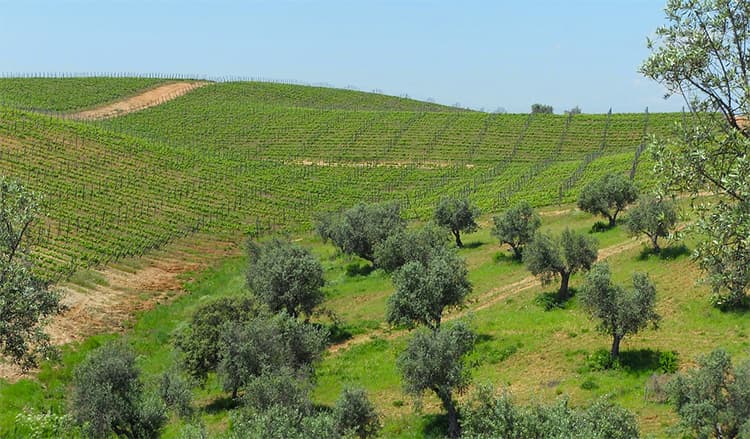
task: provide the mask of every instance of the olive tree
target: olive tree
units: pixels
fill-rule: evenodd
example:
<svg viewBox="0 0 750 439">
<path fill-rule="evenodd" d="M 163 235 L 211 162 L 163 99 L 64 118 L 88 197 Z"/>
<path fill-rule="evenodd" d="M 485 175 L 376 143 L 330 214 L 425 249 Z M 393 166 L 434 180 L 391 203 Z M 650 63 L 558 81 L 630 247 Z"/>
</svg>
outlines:
<svg viewBox="0 0 750 439">
<path fill-rule="evenodd" d="M 480 386 L 467 403 L 462 408 L 462 437 L 469 439 L 501 438 L 510 439 L 542 438 L 551 439 L 637 439 L 639 435 L 638 424 L 634 415 L 627 410 L 614 404 L 605 398 L 601 398 L 588 406 L 577 408 L 569 406 L 567 398 L 560 398 L 555 404 L 543 405 L 536 404 L 526 407 L 515 404 L 508 392 L 496 393 L 491 386 Z"/>
<path fill-rule="evenodd" d="M 251 380 L 268 370 L 277 370 L 287 367 L 304 375 L 308 374 L 313 363 L 319 360 L 328 342 L 328 333 L 324 328 L 301 322 L 283 313 L 282 313 L 271 316 L 260 316 L 242 323 L 229 323 L 222 326 L 219 342 L 219 362 L 217 366 L 217 373 L 226 391 L 230 391 L 233 398 L 237 397 L 239 391 Z"/>
<path fill-rule="evenodd" d="M 7 356 L 25 369 L 34 366 L 40 356 L 50 352 L 49 337 L 43 332 L 43 326 L 50 317 L 60 312 L 63 308 L 60 303 L 61 294 L 50 287 L 50 283 L 41 278 L 35 273 L 30 255 L 33 226 L 41 214 L 40 198 L 15 181 L 0 176 L 0 354 Z"/>
<path fill-rule="evenodd" d="M 478 227 L 476 220 L 480 213 L 479 209 L 472 205 L 467 198 L 451 198 L 447 197 L 441 199 L 436 208 L 434 216 L 435 221 L 439 226 L 447 228 L 454 235 L 457 247 L 464 247 L 460 237 L 460 232 L 465 232 L 470 233 L 476 231 Z"/>
<path fill-rule="evenodd" d="M 160 430 L 167 420 L 166 409 L 161 401 L 144 393 L 143 384 L 140 378 L 140 372 L 135 364 L 135 355 L 132 349 L 121 342 L 112 342 L 94 351 L 75 369 L 73 381 L 74 387 L 72 398 L 72 411 L 77 422 L 84 425 L 89 435 L 96 438 L 108 438 L 114 435 L 134 439 L 157 438 Z"/>
<path fill-rule="evenodd" d="M 750 111 L 750 54 L 747 49 L 750 42 L 750 7 L 746 1 L 730 0 L 672 0 L 665 6 L 667 24 L 656 28 L 656 40 L 647 42 L 651 54 L 641 67 L 643 75 L 665 85 L 668 95 L 682 96 L 690 111 L 691 118 L 672 135 L 654 138 L 650 145 L 656 161 L 655 173 L 661 180 L 661 190 L 672 192 L 688 191 L 695 196 L 706 191 L 718 195 L 711 200 L 694 203 L 700 216 L 694 227 L 701 239 L 696 248 L 696 258 L 711 284 L 714 292 L 713 302 L 724 309 L 746 305 L 750 278 L 750 218 L 750 134 L 746 118 Z"/>
<path fill-rule="evenodd" d="M 554 111 L 552 106 L 543 104 L 536 103 L 531 105 L 531 113 L 534 114 L 553 114 Z"/>
<path fill-rule="evenodd" d="M 272 312 L 286 311 L 289 315 L 296 318 L 303 312 L 308 319 L 313 310 L 325 299 L 321 289 L 324 284 L 323 271 L 319 260 L 309 251 L 296 244 L 278 239 L 274 239 L 260 246 L 252 242 L 249 246 L 249 255 L 250 259 L 247 275 L 247 282 L 250 289 L 265 303 Z"/>
<path fill-rule="evenodd" d="M 674 404 L 681 421 L 682 426 L 701 438 L 750 438 L 750 362 L 746 361 L 739 365 L 733 367 L 730 355 L 722 349 L 718 349 L 698 359 L 698 367 L 677 376 L 669 385 L 670 400 Z"/>
<path fill-rule="evenodd" d="M 595 318 L 599 321 L 598 330 L 612 337 L 612 344 L 609 356 L 614 360 L 619 357 L 621 340 L 628 334 L 634 334 L 645 328 L 651 323 L 655 328 L 661 317 L 655 312 L 656 296 L 656 288 L 645 273 L 634 273 L 632 278 L 633 290 L 628 290 L 612 282 L 608 263 L 599 263 L 594 265 L 588 273 L 580 295 L 580 301 L 584 308 Z"/>
<path fill-rule="evenodd" d="M 475 334 L 464 324 L 460 322 L 450 327 L 434 331 L 422 330 L 417 332 L 409 342 L 407 348 L 398 356 L 397 365 L 402 375 L 404 388 L 407 393 L 420 397 L 427 390 L 433 391 L 438 397 L 447 413 L 448 421 L 448 436 L 452 438 L 460 437 L 459 415 L 454 394 L 465 389 L 469 381 L 468 369 L 465 363 L 465 356 L 473 350 L 475 341 Z"/>
<path fill-rule="evenodd" d="M 343 435 L 352 434 L 361 439 L 376 437 L 382 426 L 380 420 L 380 416 L 372 402 L 368 399 L 367 394 L 364 389 L 358 388 L 345 388 L 342 392 L 334 407 L 333 412 L 339 432 Z"/>
<path fill-rule="evenodd" d="M 201 381 L 205 380 L 210 372 L 215 372 L 221 359 L 221 340 L 223 327 L 227 324 L 241 324 L 259 316 L 264 312 L 254 298 L 241 296 L 216 299 L 204 304 L 197 309 L 186 326 L 177 335 L 175 344 L 182 354 L 184 370 L 192 377 Z"/>
<path fill-rule="evenodd" d="M 579 196 L 577 204 L 582 211 L 590 213 L 594 215 L 601 215 L 608 219 L 610 228 L 615 226 L 618 214 L 630 204 L 634 202 L 638 198 L 638 194 L 637 190 L 631 181 L 623 175 L 614 173 L 605 174 L 601 179 L 589 183 L 582 190 Z"/>
<path fill-rule="evenodd" d="M 465 262 L 451 249 L 444 248 L 437 250 L 425 264 L 420 261 L 413 261 L 406 264 L 394 274 L 393 280 L 396 290 L 388 299 L 387 308 L 387 321 L 391 324 L 399 324 L 411 327 L 417 324 L 422 324 L 435 331 L 440 327 L 443 312 L 446 307 L 459 305 L 470 292 L 472 287 L 467 277 L 468 273 Z"/>
<path fill-rule="evenodd" d="M 374 253 L 374 265 L 390 273 L 400 268 L 408 262 L 416 261 L 426 264 L 434 252 L 445 246 L 449 238 L 445 230 L 431 223 L 416 229 L 408 229 L 391 234 L 386 240 L 376 245 Z"/>
<path fill-rule="evenodd" d="M 321 217 L 317 224 L 317 230 L 324 241 L 330 241 L 344 253 L 356 255 L 371 262 L 375 262 L 374 255 L 376 245 L 386 240 L 390 235 L 404 230 L 406 225 L 405 220 L 401 217 L 399 204 L 393 203 L 385 203 L 383 204 L 359 204 L 342 212 L 328 214 Z"/>
<path fill-rule="evenodd" d="M 511 248 L 514 254 L 514 259 L 521 260 L 524 246 L 530 242 L 541 225 L 541 219 L 527 202 L 522 202 L 500 215 L 493 217 L 494 228 L 491 233 L 498 238 L 501 243 L 508 244 Z"/>
<path fill-rule="evenodd" d="M 675 204 L 671 201 L 655 197 L 646 197 L 640 199 L 638 203 L 629 212 L 627 219 L 627 225 L 631 234 L 635 235 L 644 234 L 650 238 L 654 251 L 658 253 L 661 249 L 658 242 L 659 237 L 667 238 L 674 229 L 677 223 L 677 210 Z"/>
<path fill-rule="evenodd" d="M 569 296 L 569 277 L 576 272 L 589 269 L 596 260 L 598 251 L 596 240 L 585 235 L 566 228 L 559 236 L 550 236 L 537 232 L 534 238 L 524 251 L 523 259 L 529 271 L 533 274 L 540 277 L 543 284 L 549 284 L 558 275 L 561 279 L 561 284 L 557 295 L 559 300 L 567 300 Z"/>
</svg>

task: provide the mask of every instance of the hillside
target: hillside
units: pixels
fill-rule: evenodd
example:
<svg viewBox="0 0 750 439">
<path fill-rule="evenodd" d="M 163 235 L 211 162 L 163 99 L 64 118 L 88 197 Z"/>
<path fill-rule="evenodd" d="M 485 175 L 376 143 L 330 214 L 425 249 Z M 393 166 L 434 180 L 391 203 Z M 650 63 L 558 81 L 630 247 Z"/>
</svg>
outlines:
<svg viewBox="0 0 750 439">
<path fill-rule="evenodd" d="M 609 171 L 630 172 L 636 148 L 646 133 L 665 132 L 678 116 L 667 114 L 630 114 L 559 116 L 465 113 L 319 109 L 288 107 L 290 91 L 305 90 L 295 102 L 303 105 L 319 92 L 319 102 L 333 103 L 343 95 L 377 98 L 368 105 L 391 105 L 378 95 L 273 84 L 228 83 L 208 85 L 161 105 L 111 120 L 83 123 L 7 109 L 0 110 L 0 170 L 45 195 L 49 211 L 38 255 L 47 274 L 56 278 L 81 267 L 93 266 L 145 252 L 193 232 L 256 234 L 276 230 L 299 231 L 307 229 L 317 213 L 338 209 L 363 201 L 399 200 L 409 218 L 427 218 L 438 199 L 446 194 L 467 194 L 486 212 L 497 211 L 522 198 L 538 206 L 573 201 L 583 184 Z M 647 165 L 640 165 L 635 176 L 640 185 L 648 185 Z M 118 90 L 126 90 L 129 79 Z"/>
<path fill-rule="evenodd" d="M 236 254 L 246 238 L 285 232 L 311 249 L 323 260 L 327 282 L 325 308 L 333 313 L 316 317 L 317 322 L 336 329 L 339 338 L 319 368 L 315 402 L 330 406 L 344 384 L 365 385 L 384 415 L 386 437 L 420 437 L 428 435 L 438 406 L 427 398 L 424 415 L 414 413 L 401 392 L 393 361 L 408 333 L 384 326 L 385 299 L 393 291 L 389 276 L 378 270 L 368 274 L 356 274 L 362 261 L 342 255 L 309 233 L 316 215 L 362 202 L 397 200 L 410 220 L 429 220 L 436 204 L 444 195 L 466 195 L 484 211 L 480 233 L 466 236 L 467 247 L 459 252 L 467 259 L 474 288 L 466 309 L 454 312 L 448 319 L 469 315 L 483 338 L 472 360 L 477 378 L 507 385 L 524 402 L 536 395 L 550 400 L 565 392 L 578 404 L 608 392 L 618 392 L 616 401 L 637 412 L 642 426 L 648 433 L 663 434 L 673 415 L 663 406 L 641 401 L 641 390 L 653 369 L 653 355 L 675 346 L 638 337 L 628 346 L 647 364 L 610 373 L 582 369 L 600 341 L 575 304 L 547 314 L 533 300 L 543 290 L 522 266 L 504 257 L 489 234 L 489 217 L 521 199 L 546 208 L 545 227 L 556 232 L 565 226 L 588 231 L 594 220 L 570 207 L 584 185 L 608 172 L 631 174 L 642 189 L 652 184 L 648 154 L 636 158 L 647 134 L 668 132 L 680 114 L 528 115 L 469 112 L 366 93 L 273 84 L 221 83 L 207 85 L 155 107 L 102 121 L 79 121 L 0 106 L 0 173 L 11 176 L 45 197 L 46 217 L 36 231 L 42 237 L 34 253 L 44 275 L 59 281 L 75 274 L 66 287 L 82 297 L 100 297 L 98 317 L 112 308 L 117 329 L 125 326 L 138 347 L 141 364 L 152 378 L 175 362 L 169 339 L 199 305 L 211 297 L 245 294 L 243 257 L 229 257 L 215 270 L 199 275 L 199 282 L 182 286 L 173 275 L 168 283 L 122 280 L 148 275 L 141 262 L 178 241 L 189 267 L 206 267 L 198 261 L 214 239 L 223 247 L 209 261 Z M 694 325 L 712 344 L 721 337 L 706 322 L 727 330 L 746 331 L 737 318 L 706 309 L 703 288 L 695 301 L 689 296 L 696 271 L 682 253 L 676 261 L 638 260 L 639 245 L 621 228 L 598 235 L 603 252 L 626 266 L 654 271 L 660 290 L 667 342 L 686 329 L 683 320 L 712 313 Z M 11 425 L 24 407 L 63 412 L 71 370 L 85 354 L 111 335 L 99 335 L 66 347 L 62 365 L 46 363 L 36 379 L 0 385 L 0 400 L 10 407 L 0 418 L 0 433 L 22 438 L 28 431 Z M 200 416 L 212 432 L 224 431 L 228 414 L 218 382 L 212 380 L 195 394 Z M 79 109 L 83 104 L 104 105 L 108 100 L 92 88 L 75 103 L 58 103 L 58 108 Z M 702 347 L 674 348 L 688 362 Z M 111 93 L 128 96 L 141 90 L 124 84 Z M 181 421 L 172 422 L 164 435 L 178 438 Z M 122 269 L 110 283 L 107 265 Z M 125 323 L 135 310 L 146 310 L 130 323 Z M 41 89 L 34 102 L 46 102 Z M 680 274 L 680 283 L 670 284 L 675 273 Z M 191 269 L 168 266 L 181 274 Z M 77 323 L 63 319 L 63 329 Z M 95 322 L 106 328 L 107 318 Z"/>
<path fill-rule="evenodd" d="M 134 94 L 145 89 L 168 82 L 168 80 L 148 78 L 115 78 L 103 77 L 43 78 L 0 78 L 0 105 L 32 110 L 55 112 L 66 112 L 83 109 L 111 102 Z"/>
</svg>

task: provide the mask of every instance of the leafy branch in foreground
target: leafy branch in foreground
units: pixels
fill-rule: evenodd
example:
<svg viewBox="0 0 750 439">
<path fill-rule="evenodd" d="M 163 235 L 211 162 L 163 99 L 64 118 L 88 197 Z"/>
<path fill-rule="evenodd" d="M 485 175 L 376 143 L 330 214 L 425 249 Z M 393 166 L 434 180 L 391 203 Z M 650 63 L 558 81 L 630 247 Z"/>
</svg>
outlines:
<svg viewBox="0 0 750 439">
<path fill-rule="evenodd" d="M 52 353 L 48 335 L 43 332 L 43 326 L 48 318 L 60 312 L 63 308 L 60 302 L 60 293 L 50 288 L 50 284 L 36 275 L 30 256 L 30 245 L 32 226 L 41 213 L 39 198 L 15 181 L 0 176 L 0 352 L 25 368 L 36 365 L 39 356 Z"/>
</svg>

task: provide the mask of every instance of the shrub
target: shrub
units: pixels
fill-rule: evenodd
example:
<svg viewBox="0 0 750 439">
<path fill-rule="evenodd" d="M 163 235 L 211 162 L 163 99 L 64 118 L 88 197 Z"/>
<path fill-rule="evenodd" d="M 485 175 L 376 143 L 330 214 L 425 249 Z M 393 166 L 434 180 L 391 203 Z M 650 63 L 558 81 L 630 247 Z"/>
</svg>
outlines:
<svg viewBox="0 0 750 439">
<path fill-rule="evenodd" d="M 352 432 L 358 437 L 362 439 L 376 437 L 381 427 L 380 418 L 374 406 L 368 398 L 366 393 L 363 389 L 353 388 L 345 388 L 335 405 L 333 413 L 339 431 L 342 435 Z"/>
<path fill-rule="evenodd" d="M 663 372 L 667 374 L 671 374 L 677 372 L 679 365 L 679 354 L 675 351 L 665 351 L 659 353 L 659 369 Z"/>
</svg>

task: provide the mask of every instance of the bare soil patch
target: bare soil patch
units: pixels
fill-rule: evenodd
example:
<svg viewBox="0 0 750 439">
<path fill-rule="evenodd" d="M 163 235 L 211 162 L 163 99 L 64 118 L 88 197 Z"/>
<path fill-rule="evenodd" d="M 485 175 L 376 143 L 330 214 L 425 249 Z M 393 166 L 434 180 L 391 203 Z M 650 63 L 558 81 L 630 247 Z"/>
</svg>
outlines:
<svg viewBox="0 0 750 439">
<path fill-rule="evenodd" d="M 191 82 L 176 82 L 163 85 L 153 88 L 131 97 L 109 104 L 89 110 L 82 111 L 71 115 L 70 118 L 81 120 L 99 120 L 111 118 L 124 115 L 133 112 L 156 106 L 169 101 L 185 94 L 195 89 L 209 84 L 209 82 L 201 81 L 195 81 Z"/>
<path fill-rule="evenodd" d="M 193 275 L 224 258 L 238 254 L 242 251 L 235 242 L 206 237 L 189 237 L 171 244 L 159 251 L 135 261 L 135 268 L 126 267 L 118 268 L 108 267 L 92 270 L 98 279 L 98 285 L 89 287 L 68 283 L 58 286 L 63 293 L 63 303 L 68 307 L 67 311 L 53 319 L 45 329 L 55 346 L 83 340 L 90 336 L 101 333 L 119 333 L 125 331 L 136 314 L 153 308 L 159 304 L 171 301 L 185 293 L 183 285 L 192 280 Z M 15 365 L 0 362 L 0 378 L 12 381 L 31 376 L 37 372 L 32 370 L 25 374 Z"/>
</svg>

